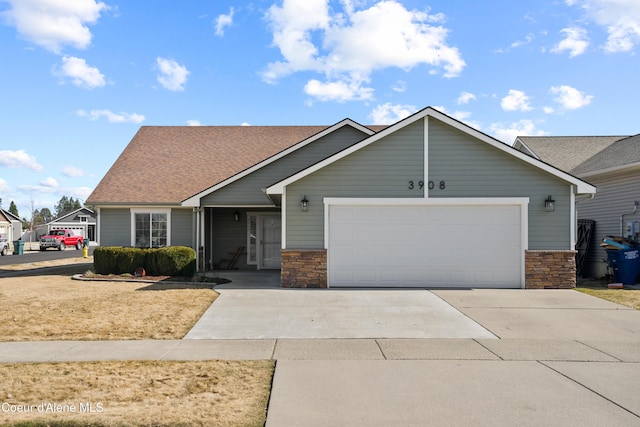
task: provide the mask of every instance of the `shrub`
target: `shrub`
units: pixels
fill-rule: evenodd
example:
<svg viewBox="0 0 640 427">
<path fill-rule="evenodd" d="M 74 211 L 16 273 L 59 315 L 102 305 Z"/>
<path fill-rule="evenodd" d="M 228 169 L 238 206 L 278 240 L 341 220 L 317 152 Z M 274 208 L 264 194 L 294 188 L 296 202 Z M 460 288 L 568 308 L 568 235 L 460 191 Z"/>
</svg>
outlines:
<svg viewBox="0 0 640 427">
<path fill-rule="evenodd" d="M 173 246 L 155 249 L 127 247 L 97 247 L 94 251 L 94 269 L 97 274 L 117 274 L 132 273 L 139 267 L 144 268 L 149 275 L 186 276 L 193 276 L 196 271 L 196 253 L 192 248 L 181 246 Z"/>
</svg>

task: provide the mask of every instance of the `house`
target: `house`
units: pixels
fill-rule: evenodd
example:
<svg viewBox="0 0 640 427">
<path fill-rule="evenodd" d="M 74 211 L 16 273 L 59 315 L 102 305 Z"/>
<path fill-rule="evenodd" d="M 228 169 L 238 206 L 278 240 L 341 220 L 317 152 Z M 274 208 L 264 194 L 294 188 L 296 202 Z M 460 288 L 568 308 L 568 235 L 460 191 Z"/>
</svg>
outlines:
<svg viewBox="0 0 640 427">
<path fill-rule="evenodd" d="M 97 215 L 97 239 L 100 245 L 144 246 L 185 245 L 197 249 L 199 268 L 281 269 L 282 287 L 356 287 L 360 286 L 533 288 L 575 286 L 575 198 L 595 193 L 595 186 L 508 146 L 432 108 L 428 107 L 388 127 L 366 127 L 346 118 L 332 126 L 280 126 L 142 127 L 88 198 Z M 553 195 L 553 206 L 546 200 Z"/>
<path fill-rule="evenodd" d="M 51 230 L 69 229 L 74 231 L 76 235 L 80 235 L 89 240 L 95 240 L 96 230 L 96 214 L 90 209 L 84 207 L 64 214 L 54 219 L 38 229 L 38 235 L 48 234 Z"/>
<path fill-rule="evenodd" d="M 0 239 L 4 239 L 11 243 L 16 240 L 20 239 L 22 232 L 22 222 L 19 217 L 6 210 L 0 208 Z"/>
<path fill-rule="evenodd" d="M 63 214 L 47 223 L 36 226 L 32 231 L 28 231 L 23 234 L 23 240 L 27 242 L 38 242 L 40 237 L 48 234 L 53 230 L 68 229 L 73 230 L 75 234 L 80 235 L 91 241 L 96 241 L 96 214 L 90 209 L 83 207 L 67 213 Z"/>
<path fill-rule="evenodd" d="M 640 200 L 640 135 L 633 136 L 584 136 L 562 137 L 517 137 L 513 147 L 568 172 L 597 186 L 598 196 L 585 198 L 578 201 L 578 217 L 581 223 L 578 227 L 585 228 L 584 244 L 585 248 L 584 264 L 580 272 L 582 276 L 599 278 L 605 276 L 608 272 L 607 254 L 600 244 L 606 236 L 624 236 L 636 240 L 640 239 L 640 208 L 636 207 Z"/>
</svg>

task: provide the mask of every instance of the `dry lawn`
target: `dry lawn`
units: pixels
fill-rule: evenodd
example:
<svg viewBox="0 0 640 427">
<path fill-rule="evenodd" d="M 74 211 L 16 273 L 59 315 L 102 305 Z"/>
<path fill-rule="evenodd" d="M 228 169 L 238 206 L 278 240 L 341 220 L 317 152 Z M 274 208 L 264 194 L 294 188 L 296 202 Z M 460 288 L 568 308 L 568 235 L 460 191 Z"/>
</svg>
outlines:
<svg viewBox="0 0 640 427">
<path fill-rule="evenodd" d="M 211 289 L 211 284 L 193 282 L 184 284 L 165 282 L 153 284 L 145 283 L 80 281 L 70 279 L 73 274 L 82 273 L 89 268 L 83 263 L 58 267 L 45 275 L 38 274 L 0 278 L 0 329 L 0 341 L 63 340 L 171 339 L 181 339 L 216 298 L 217 293 Z M 13 268 L 2 266 L 3 271 Z M 16 268 L 25 269 L 26 264 Z"/>
<path fill-rule="evenodd" d="M 613 289 L 594 287 L 578 287 L 577 290 L 586 294 L 603 299 L 639 310 L 640 310 L 640 290 L 622 289 Z"/>
<path fill-rule="evenodd" d="M 264 426 L 274 366 L 274 361 L 215 361 L 140 361 L 20 364 L 0 364 L 0 425 L 19 426 L 73 426 Z M 0 341 L 146 339 L 180 339 L 217 297 L 210 284 L 94 282 L 72 280 L 71 275 L 83 273 L 91 267 L 84 258 L 71 260 L 4 266 L 0 267 L 2 273 L 58 265 L 54 269 L 26 271 L 26 276 L 0 277 Z"/>
<path fill-rule="evenodd" d="M 0 402 L 3 406 L 0 415 L 0 425 L 62 426 L 263 426 L 266 419 L 266 411 L 274 365 L 273 361 L 232 362 L 228 361 L 204 361 L 200 362 L 111 362 L 89 363 L 23 364 L 0 364 Z M 62 405 L 62 412 L 39 412 L 39 410 L 54 409 L 50 405 Z M 20 405 L 34 412 L 17 412 L 17 407 L 9 405 Z"/>
</svg>

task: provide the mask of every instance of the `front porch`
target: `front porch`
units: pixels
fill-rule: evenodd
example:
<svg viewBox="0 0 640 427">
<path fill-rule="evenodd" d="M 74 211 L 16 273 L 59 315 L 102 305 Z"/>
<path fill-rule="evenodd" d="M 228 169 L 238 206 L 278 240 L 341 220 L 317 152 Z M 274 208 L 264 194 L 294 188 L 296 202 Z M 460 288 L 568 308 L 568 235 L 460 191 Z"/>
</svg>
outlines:
<svg viewBox="0 0 640 427">
<path fill-rule="evenodd" d="M 236 271 L 280 270 L 281 266 L 281 240 L 282 232 L 280 208 L 266 207 L 205 207 L 202 217 L 203 241 L 201 245 L 204 249 L 202 264 L 206 272 L 217 271 Z"/>
</svg>

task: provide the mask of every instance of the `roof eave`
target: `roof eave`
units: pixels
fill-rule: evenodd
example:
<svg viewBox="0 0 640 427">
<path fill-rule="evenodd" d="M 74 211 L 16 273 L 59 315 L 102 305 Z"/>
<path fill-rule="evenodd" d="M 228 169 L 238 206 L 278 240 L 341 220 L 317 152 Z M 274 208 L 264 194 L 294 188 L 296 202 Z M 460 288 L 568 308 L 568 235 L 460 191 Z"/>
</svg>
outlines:
<svg viewBox="0 0 640 427">
<path fill-rule="evenodd" d="M 630 164 L 611 167 L 597 170 L 578 174 L 582 178 L 587 178 L 596 176 L 609 174 L 623 172 L 621 171 L 629 170 L 640 169 L 640 162 L 630 163 Z"/>
</svg>

